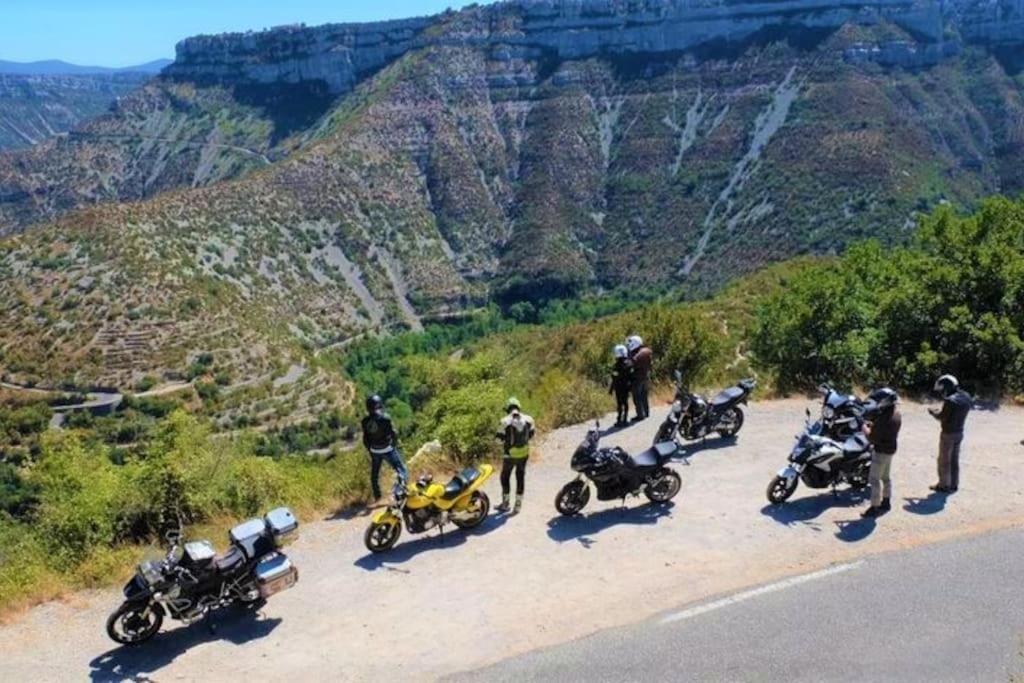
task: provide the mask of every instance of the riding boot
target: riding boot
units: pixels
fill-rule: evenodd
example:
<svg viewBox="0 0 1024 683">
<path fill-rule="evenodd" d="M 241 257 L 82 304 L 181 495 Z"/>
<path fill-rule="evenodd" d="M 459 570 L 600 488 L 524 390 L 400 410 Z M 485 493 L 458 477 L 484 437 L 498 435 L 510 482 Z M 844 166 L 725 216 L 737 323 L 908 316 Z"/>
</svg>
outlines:
<svg viewBox="0 0 1024 683">
<path fill-rule="evenodd" d="M 512 512 L 513 515 L 518 514 L 521 510 L 522 506 L 523 494 L 517 494 L 516 500 Z"/>
<path fill-rule="evenodd" d="M 891 503 L 889 498 L 883 498 L 881 503 L 880 508 L 883 512 L 887 512 L 891 511 Z"/>
<path fill-rule="evenodd" d="M 505 513 L 509 512 L 510 508 L 509 495 L 504 493 L 502 497 L 502 503 L 495 510 L 500 513 Z"/>
<path fill-rule="evenodd" d="M 882 507 L 876 507 L 870 507 L 861 514 L 861 518 L 876 518 L 882 514 Z"/>
</svg>

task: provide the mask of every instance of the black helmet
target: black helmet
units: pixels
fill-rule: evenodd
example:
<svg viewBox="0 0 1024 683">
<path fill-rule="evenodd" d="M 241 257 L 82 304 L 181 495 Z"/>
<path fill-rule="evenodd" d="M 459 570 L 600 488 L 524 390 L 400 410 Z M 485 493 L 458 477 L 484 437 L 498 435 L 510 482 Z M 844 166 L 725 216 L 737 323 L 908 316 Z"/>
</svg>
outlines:
<svg viewBox="0 0 1024 683">
<path fill-rule="evenodd" d="M 888 387 L 882 387 L 871 392 L 868 396 L 868 403 L 867 408 L 868 412 L 872 414 L 890 409 L 898 402 L 899 398 L 897 392 Z"/>
<path fill-rule="evenodd" d="M 382 409 L 384 405 L 382 398 L 379 395 L 375 394 L 366 399 L 366 408 L 369 413 L 373 413 Z"/>
</svg>

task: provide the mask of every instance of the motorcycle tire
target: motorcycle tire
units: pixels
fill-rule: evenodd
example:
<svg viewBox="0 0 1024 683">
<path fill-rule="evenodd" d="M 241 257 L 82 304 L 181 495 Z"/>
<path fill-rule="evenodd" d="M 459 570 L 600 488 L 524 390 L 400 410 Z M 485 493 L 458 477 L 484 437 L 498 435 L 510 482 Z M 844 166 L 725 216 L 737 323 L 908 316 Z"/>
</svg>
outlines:
<svg viewBox="0 0 1024 683">
<path fill-rule="evenodd" d="M 744 413 L 738 406 L 729 409 L 723 414 L 723 418 L 719 422 L 721 423 L 725 417 L 731 413 L 733 414 L 733 418 L 730 422 L 730 427 L 717 430 L 719 435 L 724 438 L 731 438 L 736 436 L 743 426 L 745 418 Z"/>
<path fill-rule="evenodd" d="M 767 489 L 767 497 L 769 502 L 774 505 L 780 505 L 786 502 L 793 494 L 797 487 L 797 482 L 795 479 L 791 485 L 786 478 L 781 476 L 777 476 L 772 479 Z"/>
<path fill-rule="evenodd" d="M 159 631 L 163 622 L 163 612 L 157 609 L 149 609 L 146 616 L 148 604 L 142 603 L 126 603 L 122 605 L 109 616 L 106 623 L 106 630 L 109 637 L 114 641 L 125 646 L 138 646 L 154 637 Z"/>
<path fill-rule="evenodd" d="M 669 469 L 664 469 L 659 473 L 656 481 L 646 486 L 644 490 L 645 496 L 653 503 L 666 503 L 671 500 L 678 494 L 681 489 L 681 478 L 679 474 L 673 470 Z"/>
<path fill-rule="evenodd" d="M 475 491 L 470 498 L 470 506 L 477 510 L 477 514 L 474 517 L 465 519 L 459 519 L 453 516 L 451 518 L 452 523 L 457 527 L 461 529 L 471 529 L 477 527 L 485 520 L 489 513 L 490 509 L 490 501 L 488 496 L 483 491 Z"/>
<path fill-rule="evenodd" d="M 372 523 L 367 529 L 364 535 L 364 542 L 367 549 L 374 553 L 381 553 L 389 551 L 397 542 L 401 534 L 402 526 L 397 522 L 393 524 L 384 524 Z"/>
<path fill-rule="evenodd" d="M 558 512 L 564 516 L 572 516 L 577 514 L 586 506 L 589 501 L 591 493 L 589 485 L 585 481 L 577 480 L 565 485 L 560 491 L 556 497 L 555 506 Z"/>
</svg>

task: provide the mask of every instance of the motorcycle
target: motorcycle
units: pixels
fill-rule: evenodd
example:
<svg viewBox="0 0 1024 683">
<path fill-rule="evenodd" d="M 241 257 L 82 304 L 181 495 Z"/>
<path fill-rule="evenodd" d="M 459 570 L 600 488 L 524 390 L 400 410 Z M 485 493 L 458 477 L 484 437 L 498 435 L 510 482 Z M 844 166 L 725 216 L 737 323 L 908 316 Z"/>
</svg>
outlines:
<svg viewBox="0 0 1024 683">
<path fill-rule="evenodd" d="M 445 524 L 449 521 L 461 529 L 471 529 L 480 525 L 488 515 L 490 508 L 490 501 L 486 493 L 479 489 L 493 473 L 493 466 L 484 464 L 477 467 L 468 467 L 458 474 L 446 485 L 434 483 L 431 475 L 422 476 L 414 485 L 408 485 L 401 479 L 395 484 L 393 502 L 389 507 L 375 515 L 364 536 L 364 544 L 372 553 L 382 553 L 391 549 L 397 542 L 402 530 L 403 521 L 409 533 L 415 534 L 422 533 L 436 527 L 442 530 Z"/>
<path fill-rule="evenodd" d="M 822 423 L 822 434 L 835 440 L 843 441 L 860 432 L 864 429 L 867 404 L 854 395 L 841 394 L 828 384 L 822 384 L 817 388 L 823 396 L 820 419 Z"/>
<path fill-rule="evenodd" d="M 805 431 L 797 437 L 797 442 L 789 456 L 789 465 L 777 473 L 768 486 L 767 497 L 771 504 L 780 505 L 789 499 L 796 490 L 799 481 L 814 489 L 834 488 L 845 483 L 857 491 L 868 487 L 870 466 L 872 457 L 872 448 L 865 433 L 859 430 L 840 442 L 826 434 L 826 424 L 820 419 L 811 425 L 811 415 L 808 409 Z"/>
<path fill-rule="evenodd" d="M 609 448 L 600 448 L 600 424 L 590 430 L 571 458 L 571 468 L 580 474 L 577 478 L 563 487 L 556 497 L 555 506 L 560 514 L 570 516 L 578 513 L 590 502 L 591 488 L 588 480 L 595 484 L 599 501 L 623 499 L 628 495 L 639 496 L 642 492 L 652 503 L 665 503 L 675 497 L 681 488 L 681 477 L 677 472 L 667 467 L 667 463 L 679 454 L 679 446 L 673 441 L 661 443 L 635 456 L 631 456 L 619 447 Z"/>
<path fill-rule="evenodd" d="M 709 433 L 716 432 L 723 438 L 731 438 L 739 432 L 744 422 L 744 414 L 739 405 L 747 403 L 750 395 L 756 386 L 756 382 L 751 379 L 741 381 L 735 386 L 725 390 L 709 401 L 703 396 L 687 391 L 683 386 L 681 372 L 675 371 L 676 395 L 668 415 L 656 434 L 654 444 L 662 443 L 676 440 L 693 441 L 706 438 Z"/>
<path fill-rule="evenodd" d="M 108 617 L 106 628 L 109 638 L 123 645 L 137 646 L 158 634 L 166 615 L 189 626 L 218 609 L 234 604 L 257 606 L 270 597 L 295 585 L 298 580 L 298 570 L 281 550 L 297 537 L 298 523 L 288 508 L 278 508 L 259 518 L 238 525 L 229 532 L 230 548 L 225 554 L 218 556 L 212 545 L 206 540 L 182 544 L 180 533 L 167 535 L 170 547 L 163 561 L 145 561 L 140 564 L 135 575 L 123 588 L 125 602 Z"/>
</svg>

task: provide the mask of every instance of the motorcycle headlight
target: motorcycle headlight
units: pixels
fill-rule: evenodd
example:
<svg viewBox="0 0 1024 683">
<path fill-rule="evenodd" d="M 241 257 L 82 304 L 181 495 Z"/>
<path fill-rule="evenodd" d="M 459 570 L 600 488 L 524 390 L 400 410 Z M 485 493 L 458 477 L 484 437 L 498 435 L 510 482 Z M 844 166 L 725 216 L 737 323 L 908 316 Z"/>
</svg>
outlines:
<svg viewBox="0 0 1024 683">
<path fill-rule="evenodd" d="M 835 410 L 830 406 L 824 406 L 822 413 L 823 417 L 827 419 L 832 419 L 835 415 Z"/>
<path fill-rule="evenodd" d="M 681 413 L 683 408 L 682 401 L 676 399 L 672 405 L 672 411 L 676 413 Z"/>
</svg>

